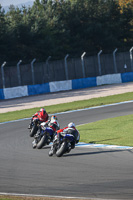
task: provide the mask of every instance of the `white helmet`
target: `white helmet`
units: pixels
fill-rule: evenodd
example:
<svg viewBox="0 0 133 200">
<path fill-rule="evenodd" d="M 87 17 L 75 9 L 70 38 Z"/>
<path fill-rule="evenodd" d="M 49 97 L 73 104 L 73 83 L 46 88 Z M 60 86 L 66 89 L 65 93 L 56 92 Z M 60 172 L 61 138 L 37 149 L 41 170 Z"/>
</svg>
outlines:
<svg viewBox="0 0 133 200">
<path fill-rule="evenodd" d="M 72 122 L 71 121 L 68 125 L 68 128 L 75 128 L 75 124 Z"/>
</svg>

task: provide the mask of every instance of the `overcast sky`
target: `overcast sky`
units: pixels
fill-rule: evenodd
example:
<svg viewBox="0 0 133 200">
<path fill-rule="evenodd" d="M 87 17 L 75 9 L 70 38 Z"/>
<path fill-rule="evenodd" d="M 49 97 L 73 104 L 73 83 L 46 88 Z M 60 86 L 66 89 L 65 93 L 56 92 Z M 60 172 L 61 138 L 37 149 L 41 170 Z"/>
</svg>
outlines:
<svg viewBox="0 0 133 200">
<path fill-rule="evenodd" d="M 3 6 L 8 6 L 12 4 L 15 5 L 28 2 L 32 1 L 32 2 L 35 0 L 0 0 L 0 4 Z"/>
</svg>

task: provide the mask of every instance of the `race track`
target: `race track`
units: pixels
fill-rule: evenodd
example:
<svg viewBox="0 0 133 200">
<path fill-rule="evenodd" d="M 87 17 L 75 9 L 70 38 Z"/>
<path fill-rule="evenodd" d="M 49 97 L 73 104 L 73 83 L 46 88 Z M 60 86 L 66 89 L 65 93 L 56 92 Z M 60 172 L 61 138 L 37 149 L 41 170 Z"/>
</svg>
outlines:
<svg viewBox="0 0 133 200">
<path fill-rule="evenodd" d="M 32 149 L 31 143 L 33 139 L 29 137 L 27 128 L 28 126 L 29 120 L 23 120 L 25 121 L 14 122 L 6 124 L 0 124 L 0 193 L 10 193 L 27 194 L 74 197 L 95 198 L 112 199 L 133 199 L 133 150 L 119 150 L 113 149 L 93 148 L 77 147 L 69 153 L 60 158 L 48 156 L 49 147 L 48 146 L 40 150 Z M 64 114 L 59 114 L 58 117 L 61 127 L 66 126 L 68 122 L 73 121 L 78 125 L 112 117 L 121 116 L 131 114 L 133 114 L 133 103 L 127 103 L 129 104 L 124 104 L 76 112 L 72 112 Z"/>
</svg>

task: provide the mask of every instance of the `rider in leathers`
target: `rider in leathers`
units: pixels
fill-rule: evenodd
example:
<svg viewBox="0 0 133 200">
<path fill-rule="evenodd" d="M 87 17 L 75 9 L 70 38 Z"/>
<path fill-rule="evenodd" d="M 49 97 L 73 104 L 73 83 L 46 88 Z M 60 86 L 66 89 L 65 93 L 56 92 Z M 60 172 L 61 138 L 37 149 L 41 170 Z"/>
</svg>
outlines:
<svg viewBox="0 0 133 200">
<path fill-rule="evenodd" d="M 62 135 L 66 133 L 71 134 L 74 136 L 75 140 L 72 144 L 71 142 L 71 149 L 74 149 L 75 148 L 75 144 L 79 142 L 80 136 L 79 132 L 76 128 L 74 123 L 72 122 L 70 122 L 67 127 L 64 128 L 57 131 L 57 135 L 56 133 L 53 143 L 54 145 L 54 142 L 57 138 L 59 141 L 61 136 L 62 138 Z M 49 156 L 52 156 L 53 154 L 53 144 L 49 153 Z"/>
<path fill-rule="evenodd" d="M 46 131 L 47 132 L 54 138 L 54 136 L 57 130 L 59 130 L 60 126 L 58 122 L 58 120 L 56 116 L 52 116 L 50 120 L 45 122 L 44 126 L 42 128 L 43 131 L 42 132 L 43 135 Z M 35 148 L 37 144 L 37 140 L 36 140 L 39 135 L 37 134 L 36 133 L 34 141 L 32 142 L 33 146 L 33 148 Z"/>
<path fill-rule="evenodd" d="M 33 115 L 28 128 L 30 129 L 31 127 L 32 122 L 34 117 L 37 117 L 40 121 L 41 122 L 46 122 L 47 121 L 49 117 L 45 109 L 43 108 L 41 108 L 40 111 L 37 112 Z"/>
</svg>

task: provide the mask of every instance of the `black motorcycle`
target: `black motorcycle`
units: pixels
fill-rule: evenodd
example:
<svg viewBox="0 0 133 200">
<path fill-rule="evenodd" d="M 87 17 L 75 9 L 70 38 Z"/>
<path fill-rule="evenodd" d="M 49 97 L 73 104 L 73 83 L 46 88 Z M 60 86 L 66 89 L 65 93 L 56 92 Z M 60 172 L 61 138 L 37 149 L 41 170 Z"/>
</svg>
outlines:
<svg viewBox="0 0 133 200">
<path fill-rule="evenodd" d="M 31 125 L 30 123 L 29 127 L 30 135 L 29 133 L 30 137 L 32 137 L 37 133 L 39 126 L 41 122 L 40 121 L 37 117 L 33 116 L 33 118 L 31 120 Z"/>
</svg>

